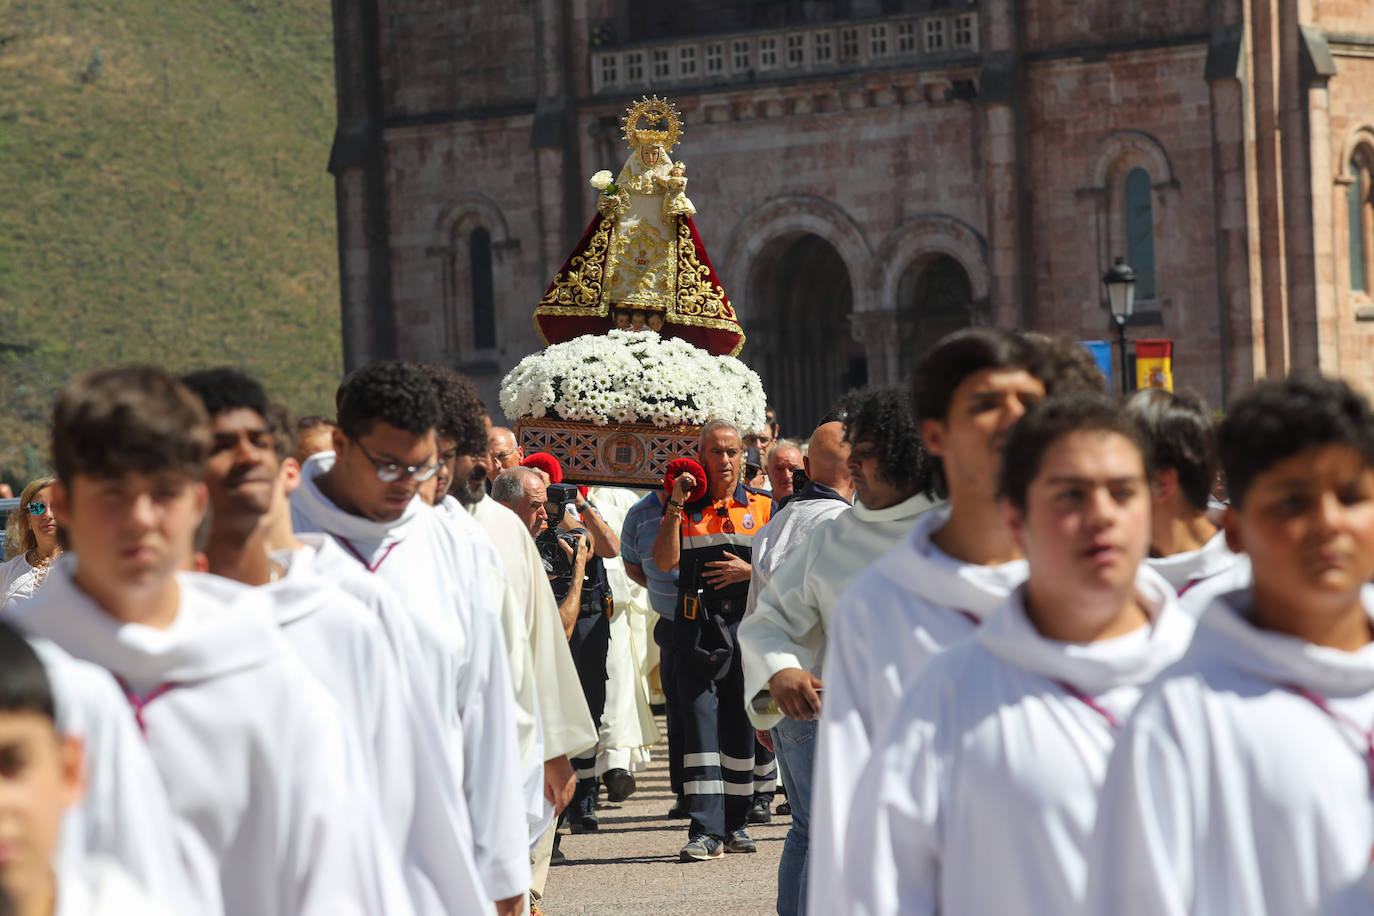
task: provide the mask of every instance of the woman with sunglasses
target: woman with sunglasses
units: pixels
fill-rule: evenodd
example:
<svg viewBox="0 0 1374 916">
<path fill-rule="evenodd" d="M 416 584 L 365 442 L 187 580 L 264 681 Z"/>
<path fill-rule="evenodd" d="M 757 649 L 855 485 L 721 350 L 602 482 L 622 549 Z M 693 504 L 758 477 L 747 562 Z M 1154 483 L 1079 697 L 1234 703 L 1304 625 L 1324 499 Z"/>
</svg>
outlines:
<svg viewBox="0 0 1374 916">
<path fill-rule="evenodd" d="M 50 497 L 55 478 L 41 477 L 29 483 L 22 492 L 20 506 L 10 514 L 5 531 L 5 555 L 10 558 L 0 568 L 0 612 L 8 612 L 14 603 L 31 597 L 43 582 L 52 563 L 61 552 L 57 537 L 57 525 L 50 503 Z"/>
</svg>

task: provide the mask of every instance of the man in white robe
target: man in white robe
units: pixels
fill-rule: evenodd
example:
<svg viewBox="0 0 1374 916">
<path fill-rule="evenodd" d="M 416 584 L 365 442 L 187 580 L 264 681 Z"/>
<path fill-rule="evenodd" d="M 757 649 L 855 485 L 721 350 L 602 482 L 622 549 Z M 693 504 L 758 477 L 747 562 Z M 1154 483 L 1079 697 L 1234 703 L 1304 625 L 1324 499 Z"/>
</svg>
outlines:
<svg viewBox="0 0 1374 916">
<path fill-rule="evenodd" d="M 391 845 L 417 914 L 481 911 L 489 907 L 476 870 L 466 803 L 448 777 L 448 750 L 439 730 L 422 720 L 427 705 L 413 702 L 380 618 L 313 568 L 319 552 L 292 537 L 284 549 L 270 554 L 266 543 L 271 515 L 283 516 L 289 535 L 289 507 L 280 462 L 295 450 L 287 429 L 273 429 L 267 393 L 255 380 L 235 369 L 223 368 L 192 373 L 182 380 L 201 399 L 210 415 L 211 448 L 205 471 L 212 518 L 205 550 L 210 572 L 262 590 L 287 641 L 338 704 L 344 719 L 354 730 Z"/>
<path fill-rule="evenodd" d="M 1316 916 L 1328 899 L 1362 878 L 1374 849 L 1373 757 L 1369 736 L 1374 717 L 1374 596 L 1368 583 L 1374 575 L 1374 420 L 1366 400 L 1343 382 L 1298 375 L 1284 381 L 1263 383 L 1231 406 L 1220 432 L 1220 451 L 1232 501 L 1224 523 L 1229 545 L 1249 555 L 1251 583 L 1215 597 L 1201 617 L 1189 654 L 1154 682 L 1124 730 L 1110 764 L 1089 865 L 1088 911 L 1124 914 L 1246 914 L 1250 916 Z"/>
<path fill-rule="evenodd" d="M 569 756 L 595 743 L 595 727 L 586 706 L 553 594 L 528 530 L 512 512 L 486 496 L 490 421 L 471 381 L 444 367 L 424 365 L 417 367 L 432 382 L 440 409 L 439 435 L 441 467 L 435 492 L 435 508 L 463 530 L 471 528 L 474 520 L 491 543 L 501 570 L 502 624 L 516 700 L 521 712 L 517 727 L 525 779 L 525 791 L 531 844 L 532 894 L 538 900 L 544 890 L 553 842 L 553 820 L 571 800 L 575 779 Z"/>
<path fill-rule="evenodd" d="M 1153 510 L 1150 555 L 1146 562 L 1172 584 L 1181 598 L 1208 579 L 1233 569 L 1243 558 L 1229 549 L 1220 526 L 1220 513 L 1209 510 L 1210 494 L 1217 470 L 1215 423 L 1206 405 L 1195 397 L 1154 388 L 1141 390 L 1131 397 L 1125 408 L 1141 426 L 1151 446 L 1152 488 Z"/>
<path fill-rule="evenodd" d="M 498 597 L 489 594 L 485 546 L 476 539 L 462 537 L 457 528 L 417 497 L 418 485 L 438 470 L 435 432 L 440 414 L 430 382 L 412 368 L 395 362 L 374 364 L 357 371 L 342 384 L 333 451 L 313 455 L 302 469 L 301 485 L 292 495 L 292 521 L 297 531 L 329 533 L 362 568 L 391 586 L 416 626 L 432 689 L 451 740 L 461 748 L 463 787 L 472 824 L 479 875 L 501 915 L 518 913 L 530 884 L 527 823 L 521 760 L 515 725 L 519 713 L 510 680 Z"/>
<path fill-rule="evenodd" d="M 15 624 L 109 670 L 120 684 L 169 795 L 193 874 L 216 873 L 224 913 L 230 916 L 288 916 L 410 912 L 398 866 L 381 850 L 379 819 L 355 741 L 339 717 L 336 706 L 282 640 L 265 603 L 253 591 L 220 578 L 174 572 L 187 562 L 206 499 L 200 475 L 210 440 L 205 412 L 194 395 L 160 369 L 97 370 L 64 387 L 54 411 L 53 456 L 60 480 L 53 488 L 54 509 L 72 545 L 71 553 L 56 564 L 42 592 L 13 615 Z"/>
<path fill-rule="evenodd" d="M 996 495 L 1002 444 L 1027 409 L 1044 397 L 1050 364 L 1043 350 L 1015 332 L 982 327 L 949 335 L 928 354 L 917 369 L 913 403 L 922 439 L 932 458 L 937 490 L 948 495 L 949 507 L 924 513 L 904 541 L 858 576 L 837 600 L 828 632 L 824 702 L 817 741 L 809 870 L 809 910 L 817 914 L 844 911 L 843 901 L 817 899 L 818 889 L 840 886 L 828 873 L 842 861 L 849 803 L 867 759 L 872 738 L 896 709 L 905 688 L 932 656 L 965 637 L 1026 577 L 1019 547 L 1006 527 Z"/>
<path fill-rule="evenodd" d="M 1010 436 L 1001 480 L 1009 526 L 1028 559 L 1029 579 L 966 641 L 930 660 L 878 737 L 851 806 L 841 889 L 827 898 L 846 900 L 845 912 L 861 916 L 902 913 L 954 916 L 1080 913 L 1086 882 L 1086 865 L 1099 793 L 1115 735 L 1152 676 L 1186 651 L 1193 621 L 1179 610 L 1171 587 L 1141 563 L 1148 549 L 1150 499 L 1142 436 L 1111 400 L 1099 394 L 1052 399 L 1034 409 Z"/>
</svg>

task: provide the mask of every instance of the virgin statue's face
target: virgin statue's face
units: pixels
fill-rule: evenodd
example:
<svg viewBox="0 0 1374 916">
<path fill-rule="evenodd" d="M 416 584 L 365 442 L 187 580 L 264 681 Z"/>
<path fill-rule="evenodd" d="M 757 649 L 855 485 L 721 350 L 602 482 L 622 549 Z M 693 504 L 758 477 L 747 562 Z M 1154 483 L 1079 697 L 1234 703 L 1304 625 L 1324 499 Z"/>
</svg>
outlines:
<svg viewBox="0 0 1374 916">
<path fill-rule="evenodd" d="M 641 146 L 641 157 L 645 166 L 651 168 L 657 163 L 659 155 L 657 147 L 649 145 Z"/>
</svg>

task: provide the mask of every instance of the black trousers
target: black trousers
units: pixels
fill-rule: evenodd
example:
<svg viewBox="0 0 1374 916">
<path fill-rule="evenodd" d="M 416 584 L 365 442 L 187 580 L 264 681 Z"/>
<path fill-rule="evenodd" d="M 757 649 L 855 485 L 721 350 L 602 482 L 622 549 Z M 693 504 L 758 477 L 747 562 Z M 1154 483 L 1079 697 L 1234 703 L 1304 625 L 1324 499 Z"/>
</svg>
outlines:
<svg viewBox="0 0 1374 916">
<path fill-rule="evenodd" d="M 683 722 L 683 790 L 691 820 L 689 837 L 707 834 L 723 838 L 744 827 L 754 794 L 755 731 L 745 712 L 742 667 L 737 647 L 725 675 L 715 681 L 692 659 L 696 621 L 688 620 L 679 612 L 673 635 L 678 703 Z M 737 634 L 739 619 L 729 624 L 732 637 Z"/>
<path fill-rule="evenodd" d="M 610 620 L 603 612 L 592 616 L 580 617 L 575 624 L 569 645 L 585 698 L 595 723 L 599 729 L 605 708 L 607 674 L 606 665 L 610 636 Z M 594 745 L 581 756 L 572 758 L 571 763 L 579 781 L 571 806 L 574 816 L 590 814 L 594 811 L 597 796 L 595 772 L 598 746 Z"/>
<path fill-rule="evenodd" d="M 677 704 L 676 665 L 673 646 L 674 620 L 660 617 L 655 625 L 653 636 L 660 650 L 660 681 L 665 701 L 670 780 L 670 786 L 675 795 L 682 795 L 683 715 Z"/>
</svg>

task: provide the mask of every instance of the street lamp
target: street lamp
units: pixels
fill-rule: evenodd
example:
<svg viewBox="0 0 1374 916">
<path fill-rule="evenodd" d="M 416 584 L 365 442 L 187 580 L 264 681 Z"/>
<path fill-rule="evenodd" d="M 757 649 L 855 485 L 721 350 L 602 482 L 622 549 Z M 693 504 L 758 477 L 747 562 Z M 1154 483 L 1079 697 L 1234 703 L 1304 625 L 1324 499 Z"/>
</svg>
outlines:
<svg viewBox="0 0 1374 916">
<path fill-rule="evenodd" d="M 1130 392 L 1127 373 L 1127 340 L 1125 328 L 1134 308 L 1136 277 L 1134 270 L 1126 264 L 1123 257 L 1117 256 L 1114 264 L 1103 276 L 1103 281 L 1107 289 L 1111 315 L 1118 332 L 1122 385 L 1123 395 Z"/>
</svg>

